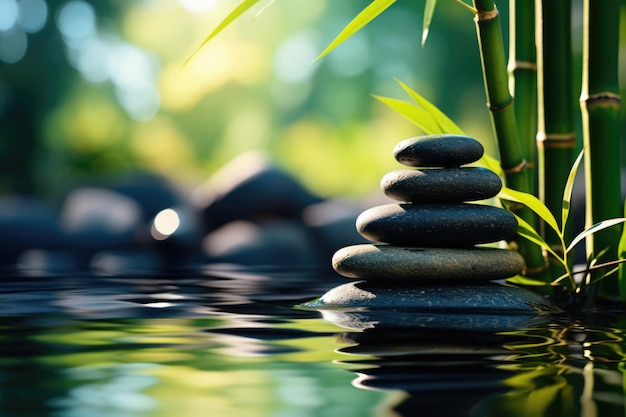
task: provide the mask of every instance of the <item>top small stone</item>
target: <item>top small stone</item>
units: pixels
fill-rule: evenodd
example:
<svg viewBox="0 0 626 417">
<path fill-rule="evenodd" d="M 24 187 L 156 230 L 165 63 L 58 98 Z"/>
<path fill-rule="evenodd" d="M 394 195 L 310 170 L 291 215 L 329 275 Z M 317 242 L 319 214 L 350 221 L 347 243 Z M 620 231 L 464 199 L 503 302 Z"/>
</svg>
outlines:
<svg viewBox="0 0 626 417">
<path fill-rule="evenodd" d="M 396 145 L 394 149 L 394 156 L 398 162 L 408 166 L 417 167 L 456 167 L 474 162 L 480 159 L 484 152 L 483 146 L 476 140 L 470 137 L 460 135 L 446 134 L 434 135 L 420 136 L 404 140 Z"/>
</svg>

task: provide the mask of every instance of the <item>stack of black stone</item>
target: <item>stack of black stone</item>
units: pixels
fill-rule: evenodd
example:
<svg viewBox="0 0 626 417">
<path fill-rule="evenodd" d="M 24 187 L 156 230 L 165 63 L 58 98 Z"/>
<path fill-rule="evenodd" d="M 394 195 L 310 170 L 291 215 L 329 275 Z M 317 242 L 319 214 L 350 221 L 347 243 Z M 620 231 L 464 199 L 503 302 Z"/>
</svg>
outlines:
<svg viewBox="0 0 626 417">
<path fill-rule="evenodd" d="M 499 176 L 486 168 L 466 166 L 480 159 L 484 151 L 482 145 L 473 138 L 457 135 L 430 135 L 403 140 L 394 148 L 394 156 L 399 163 L 415 168 L 390 172 L 382 178 L 381 186 L 387 196 L 402 203 L 382 205 L 366 210 L 356 219 L 359 234 L 376 243 L 350 246 L 338 250 L 333 257 L 333 267 L 338 273 L 347 277 L 360 279 L 377 286 L 396 285 L 479 284 L 514 276 L 523 270 L 524 260 L 516 251 L 479 245 L 496 242 L 510 238 L 517 230 L 517 221 L 512 214 L 501 208 L 477 203 L 497 195 L 502 186 Z"/>
</svg>

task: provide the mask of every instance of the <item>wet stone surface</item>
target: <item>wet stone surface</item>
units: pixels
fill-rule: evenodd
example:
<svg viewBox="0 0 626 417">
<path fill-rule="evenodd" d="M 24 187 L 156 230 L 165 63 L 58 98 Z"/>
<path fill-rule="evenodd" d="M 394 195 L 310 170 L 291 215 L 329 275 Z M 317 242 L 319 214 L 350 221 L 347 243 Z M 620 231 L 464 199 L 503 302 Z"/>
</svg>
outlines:
<svg viewBox="0 0 626 417">
<path fill-rule="evenodd" d="M 325 293 L 322 297 L 303 306 L 318 309 L 364 307 L 362 308 L 388 309 L 409 308 L 415 311 L 421 310 L 471 313 L 482 312 L 494 312 L 498 311 L 511 313 L 522 312 L 546 312 L 553 311 L 554 307 L 542 297 L 536 293 L 512 286 L 492 283 L 479 285 L 457 285 L 394 287 L 384 287 L 373 285 L 363 281 L 359 281 L 338 286 Z"/>
<path fill-rule="evenodd" d="M 463 167 L 461 168 L 409 170 L 409 169 L 394 171 L 387 174 L 381 179 L 381 188 L 387 196 L 396 200 L 416 204 L 441 203 L 449 203 L 482 200 L 496 196 L 502 187 L 502 182 L 499 176 L 490 170 L 478 167 Z"/>
<path fill-rule="evenodd" d="M 524 260 L 518 252 L 503 249 L 487 248 L 452 249 L 438 248 L 420 248 L 365 244 L 345 247 L 335 253 L 333 257 L 333 267 L 339 274 L 351 278 L 365 279 L 369 282 L 380 282 L 410 284 L 428 284 L 435 285 L 448 282 L 485 282 L 509 277 L 518 273 L 524 267 Z"/>
<path fill-rule="evenodd" d="M 443 134 L 441 135 L 435 135 L 421 136 L 404 140 L 397 144 L 393 151 L 395 159 L 404 165 L 418 167 L 456 167 L 474 162 L 481 158 L 484 152 L 482 145 L 475 139 L 466 136 L 458 135 Z"/>
<path fill-rule="evenodd" d="M 452 247 L 465 247 L 477 244 L 494 242 L 511 237 L 517 231 L 517 221 L 511 213 L 496 207 L 474 204 L 436 204 L 422 205 L 400 204 L 389 204 L 371 208 L 363 212 L 357 219 L 356 223 L 358 232 L 369 240 L 403 246 Z"/>
</svg>

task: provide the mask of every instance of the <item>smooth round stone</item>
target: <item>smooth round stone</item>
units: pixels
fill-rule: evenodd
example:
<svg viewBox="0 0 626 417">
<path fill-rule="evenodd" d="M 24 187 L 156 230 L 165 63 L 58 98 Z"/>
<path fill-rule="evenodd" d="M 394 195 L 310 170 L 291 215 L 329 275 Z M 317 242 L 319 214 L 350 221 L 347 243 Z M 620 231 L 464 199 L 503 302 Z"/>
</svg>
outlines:
<svg viewBox="0 0 626 417">
<path fill-rule="evenodd" d="M 464 314 L 505 312 L 514 313 L 526 313 L 531 312 L 540 313 L 553 312 L 557 309 L 548 301 L 538 294 L 521 288 L 508 285 L 491 283 L 479 285 L 453 285 L 431 286 L 391 287 L 378 287 L 363 281 L 359 281 L 338 286 L 330 290 L 318 299 L 305 304 L 301 307 L 312 309 L 322 310 L 331 309 L 369 309 L 373 310 L 398 309 L 410 309 L 416 312 L 423 311 L 431 313 L 444 312 L 449 313 L 460 312 Z"/>
<path fill-rule="evenodd" d="M 529 308 L 527 312 L 515 310 L 474 311 L 461 309 L 461 300 L 457 300 L 458 305 L 448 311 L 444 308 L 428 308 L 417 302 L 420 307 L 412 307 L 407 305 L 400 307 L 393 307 L 393 299 L 389 298 L 389 307 L 359 307 L 357 299 L 355 306 L 332 305 L 328 304 L 319 305 L 315 310 L 319 311 L 324 319 L 341 327 L 353 330 L 390 330 L 409 329 L 413 331 L 420 330 L 447 330 L 462 331 L 466 337 L 469 331 L 494 333 L 532 327 L 546 322 L 545 316 L 539 313 L 540 309 L 534 310 Z M 430 348 L 428 352 L 433 353 L 437 348 Z M 492 289 L 488 287 L 480 290 L 487 291 Z M 450 287 L 442 287 L 443 290 L 450 290 Z M 360 292 L 356 292 L 352 295 L 359 296 Z M 348 295 L 344 300 L 349 301 Z M 379 337 L 386 337 L 384 333 Z M 444 292 L 441 296 L 446 297 Z M 313 309 L 309 307 L 304 309 Z"/>
<path fill-rule="evenodd" d="M 446 203 L 482 200 L 496 196 L 502 187 L 502 182 L 499 176 L 488 169 L 477 167 L 412 170 L 399 170 L 388 173 L 381 179 L 381 187 L 387 196 L 396 200 L 418 204 L 433 203 Z"/>
<path fill-rule="evenodd" d="M 374 207 L 365 211 L 358 216 L 356 222 L 357 229 L 360 234 L 371 241 L 387 243 L 400 246 L 455 247 L 466 247 L 476 244 L 494 242 L 512 237 L 517 229 L 517 221 L 513 215 L 504 209 L 485 205 L 460 203 L 462 204 L 427 204 L 423 205 L 401 204 L 390 204 Z"/>
<path fill-rule="evenodd" d="M 520 273 L 524 266 L 524 259 L 518 252 L 504 249 L 478 247 L 465 249 L 449 248 L 424 248 L 363 244 L 344 247 L 335 253 L 332 259 L 333 268 L 340 274 L 346 277 L 401 284 L 414 283 L 477 282 L 508 278 Z"/>
<path fill-rule="evenodd" d="M 483 146 L 475 139 L 466 136 L 449 134 L 443 134 L 439 135 L 429 135 L 416 137 L 404 140 L 397 144 L 393 150 L 394 156 L 398 162 L 408 166 L 423 167 L 454 167 L 474 162 L 480 159 L 484 152 Z"/>
</svg>

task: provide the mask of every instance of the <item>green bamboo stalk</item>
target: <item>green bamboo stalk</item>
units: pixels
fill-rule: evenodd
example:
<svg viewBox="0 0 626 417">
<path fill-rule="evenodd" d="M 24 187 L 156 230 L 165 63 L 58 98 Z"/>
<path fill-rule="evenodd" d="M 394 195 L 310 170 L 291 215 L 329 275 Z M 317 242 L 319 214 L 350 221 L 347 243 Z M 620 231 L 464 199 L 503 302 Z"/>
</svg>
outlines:
<svg viewBox="0 0 626 417">
<path fill-rule="evenodd" d="M 582 89 L 580 98 L 583 126 L 583 138 L 586 149 L 585 162 L 586 206 L 586 227 L 604 219 L 622 216 L 622 209 L 620 175 L 620 151 L 619 108 L 620 103 L 618 73 L 619 28 L 620 0 L 606 0 L 598 1 L 584 0 L 583 72 Z M 616 258 L 620 231 L 615 228 L 611 228 L 594 235 L 592 239 L 587 239 L 587 252 L 596 255 L 608 248 L 602 259 Z M 597 288 L 599 297 L 605 299 L 615 299 L 619 294 L 617 279 L 602 279 Z"/>
<path fill-rule="evenodd" d="M 517 128 L 516 116 L 512 98 L 508 85 L 509 81 L 499 12 L 493 0 L 474 0 L 475 18 L 480 51 L 487 102 L 500 153 L 500 162 L 505 175 L 507 187 L 532 194 L 533 189 L 526 160 L 523 155 Z M 540 248 L 524 239 L 518 241 L 520 253 L 524 256 L 526 263 L 526 274 L 538 278 L 546 273 L 546 261 Z M 532 225 L 535 221 L 531 210 L 519 207 L 517 214 Z"/>
<path fill-rule="evenodd" d="M 575 159 L 576 136 L 573 116 L 574 98 L 572 79 L 571 18 L 571 0 L 554 0 L 546 1 L 536 0 L 536 23 L 538 78 L 538 121 L 537 140 L 539 159 L 539 196 L 552 213 L 560 213 L 562 205 L 562 194 L 572 165 Z M 545 241 L 562 255 L 561 242 L 556 233 L 548 228 L 542 231 Z M 558 276 L 564 272 L 561 265 L 552 263 L 552 274 Z M 565 239 L 570 242 L 573 233 L 567 227 Z"/>
<path fill-rule="evenodd" d="M 527 162 L 527 169 L 530 183 L 534 188 L 536 172 L 536 140 L 537 118 L 537 71 L 535 37 L 535 4 L 526 0 L 510 0 L 509 7 L 510 12 L 509 61 L 508 66 L 510 91 L 512 91 L 515 103 L 514 107 L 522 155 Z"/>
</svg>

